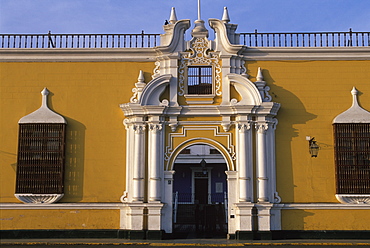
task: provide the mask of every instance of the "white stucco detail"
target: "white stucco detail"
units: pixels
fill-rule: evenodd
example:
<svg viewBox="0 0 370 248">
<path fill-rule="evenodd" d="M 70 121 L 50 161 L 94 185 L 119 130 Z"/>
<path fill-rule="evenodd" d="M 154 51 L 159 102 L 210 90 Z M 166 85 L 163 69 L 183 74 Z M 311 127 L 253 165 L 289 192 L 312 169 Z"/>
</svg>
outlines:
<svg viewBox="0 0 370 248">
<path fill-rule="evenodd" d="M 349 109 L 342 113 L 337 116 L 333 121 L 333 123 L 370 123 L 370 112 L 367 111 L 361 107 L 358 103 L 357 97 L 358 93 L 357 89 L 354 86 L 351 92 L 352 96 L 352 105 Z"/>
<path fill-rule="evenodd" d="M 25 203 L 36 204 L 50 204 L 56 202 L 57 202 L 65 195 L 63 194 L 26 194 L 21 193 L 23 194 L 15 194 L 15 197 L 19 200 Z"/>
<path fill-rule="evenodd" d="M 235 74 L 229 74 L 223 79 L 230 83 L 230 85 L 234 86 L 234 87 L 241 97 L 242 98 L 239 102 L 235 101 L 234 100 L 231 104 L 230 97 L 229 95 L 229 99 L 225 99 L 227 101 L 223 101 L 223 104 L 226 104 L 228 100 L 229 104 L 238 105 L 259 105 L 262 103 L 262 99 L 260 93 L 256 87 L 253 82 L 252 82 L 247 78 L 241 75 Z"/>
<path fill-rule="evenodd" d="M 157 106 L 161 105 L 160 98 L 161 95 L 170 82 L 172 75 L 168 74 L 164 75 L 162 75 L 155 78 L 147 84 L 145 88 L 143 90 L 142 94 L 140 98 L 140 105 L 144 106 L 149 105 L 153 105 Z"/>
<path fill-rule="evenodd" d="M 370 195 L 368 194 L 336 194 L 336 197 L 339 202 L 346 204 L 370 204 Z"/>
<path fill-rule="evenodd" d="M 47 88 L 45 88 L 41 91 L 42 99 L 42 104 L 40 108 L 28 115 L 21 118 L 18 123 L 20 124 L 29 123 L 67 123 L 65 119 L 60 115 L 56 113 L 49 108 L 47 103 L 48 99 L 49 92 Z"/>
</svg>

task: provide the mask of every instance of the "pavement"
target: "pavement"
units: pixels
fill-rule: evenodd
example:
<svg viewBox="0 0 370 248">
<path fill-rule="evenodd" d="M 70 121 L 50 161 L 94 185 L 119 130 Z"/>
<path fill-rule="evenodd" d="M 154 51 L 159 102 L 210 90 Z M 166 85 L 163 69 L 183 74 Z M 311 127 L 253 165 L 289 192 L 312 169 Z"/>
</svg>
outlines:
<svg viewBox="0 0 370 248">
<path fill-rule="evenodd" d="M 0 239 L 0 245 L 137 245 L 160 246 L 219 246 L 223 247 L 232 246 L 277 246 L 290 245 L 297 246 L 301 245 L 310 246 L 363 246 L 370 246 L 370 240 L 256 240 L 252 241 L 240 240 L 214 239 L 187 239 L 165 240 L 136 240 L 114 239 Z"/>
</svg>

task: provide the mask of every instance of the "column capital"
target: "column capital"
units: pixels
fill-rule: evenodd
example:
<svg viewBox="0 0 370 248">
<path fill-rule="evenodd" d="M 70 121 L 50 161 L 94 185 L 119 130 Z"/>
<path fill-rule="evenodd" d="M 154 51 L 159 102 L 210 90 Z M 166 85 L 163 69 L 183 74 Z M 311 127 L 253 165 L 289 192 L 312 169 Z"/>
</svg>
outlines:
<svg viewBox="0 0 370 248">
<path fill-rule="evenodd" d="M 258 133 L 263 134 L 265 134 L 269 127 L 270 126 L 268 122 L 257 122 L 255 125 L 255 127 Z"/>
<path fill-rule="evenodd" d="M 159 123 L 151 123 L 147 126 L 149 126 L 149 130 L 154 133 L 158 133 L 162 131 L 163 127 L 163 124 Z"/>
<path fill-rule="evenodd" d="M 139 134 L 143 134 L 146 129 L 146 125 L 144 124 L 139 124 L 135 123 L 134 125 L 133 123 L 133 128 L 135 132 L 135 133 Z"/>
<path fill-rule="evenodd" d="M 251 130 L 252 124 L 251 122 L 239 122 L 237 123 L 237 127 L 239 131 L 240 132 L 245 132 Z"/>
</svg>

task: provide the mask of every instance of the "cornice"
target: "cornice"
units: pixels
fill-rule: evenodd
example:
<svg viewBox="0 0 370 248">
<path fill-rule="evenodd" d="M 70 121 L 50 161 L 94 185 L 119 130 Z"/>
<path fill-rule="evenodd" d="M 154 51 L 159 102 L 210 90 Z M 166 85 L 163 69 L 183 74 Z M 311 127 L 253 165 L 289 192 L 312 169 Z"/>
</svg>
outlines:
<svg viewBox="0 0 370 248">
<path fill-rule="evenodd" d="M 158 55 L 158 51 L 165 52 L 166 48 L 160 48 L 155 48 L 66 48 L 62 49 L 56 48 L 36 49 L 38 48 L 26 49 L 18 49 L 6 48 L 0 49 L 0 62 L 116 62 L 118 61 L 123 62 L 127 61 L 134 62 L 155 62 Z M 312 47 L 278 48 L 253 48 L 249 47 L 242 51 L 243 60 L 370 60 L 370 47 L 322 47 L 316 48 Z M 236 49 L 240 51 L 240 47 Z"/>
<path fill-rule="evenodd" d="M 11 210 L 24 209 L 41 209 L 39 210 L 46 209 L 87 209 L 85 210 L 92 209 L 119 209 L 125 206 L 121 203 L 64 203 L 42 204 L 33 204 L 11 203 L 1 203 L 0 205 L 0 209 L 3 210 L 7 209 L 8 210 L 13 209 Z"/>
<path fill-rule="evenodd" d="M 310 209 L 327 210 L 325 209 L 332 210 L 336 209 L 339 210 L 348 210 L 352 209 L 363 210 L 367 209 L 366 210 L 370 209 L 370 204 L 348 204 L 328 203 L 305 203 L 299 204 L 295 203 L 292 203 L 288 204 L 277 204 L 274 206 L 280 207 L 284 210 L 291 210 Z"/>
<path fill-rule="evenodd" d="M 123 62 L 127 61 L 134 62 L 152 62 L 156 61 L 156 52 L 154 48 L 82 48 L 80 49 L 76 48 L 56 49 L 52 48 L 42 49 L 0 49 L 0 62 L 118 62 Z"/>
<path fill-rule="evenodd" d="M 370 47 L 309 47 L 275 48 L 252 48 L 248 47 L 242 54 L 245 60 L 311 60 L 370 60 Z"/>
</svg>

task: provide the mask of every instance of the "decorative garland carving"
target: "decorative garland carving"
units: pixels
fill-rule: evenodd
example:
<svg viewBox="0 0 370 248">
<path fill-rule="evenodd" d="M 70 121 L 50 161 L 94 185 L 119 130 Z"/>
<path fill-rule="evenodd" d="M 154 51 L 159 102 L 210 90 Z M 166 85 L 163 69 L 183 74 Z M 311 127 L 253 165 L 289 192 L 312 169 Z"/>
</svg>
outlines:
<svg viewBox="0 0 370 248">
<path fill-rule="evenodd" d="M 186 84 L 186 76 L 187 72 L 186 70 L 188 66 L 195 65 L 212 65 L 214 72 L 214 82 L 215 86 L 214 91 L 217 96 L 222 95 L 221 88 L 221 66 L 219 62 L 219 55 L 211 51 L 209 47 L 210 41 L 206 38 L 194 38 L 191 42 L 190 49 L 192 51 L 183 53 L 180 60 L 179 71 L 179 90 L 178 95 L 182 96 L 186 94 L 185 86 Z"/>
</svg>

